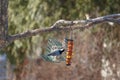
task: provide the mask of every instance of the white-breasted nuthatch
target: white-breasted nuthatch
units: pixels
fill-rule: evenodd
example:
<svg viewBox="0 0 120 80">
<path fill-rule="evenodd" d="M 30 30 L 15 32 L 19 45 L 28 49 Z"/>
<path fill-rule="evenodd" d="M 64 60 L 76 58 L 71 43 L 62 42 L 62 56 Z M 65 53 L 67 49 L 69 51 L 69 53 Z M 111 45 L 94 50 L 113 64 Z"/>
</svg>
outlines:
<svg viewBox="0 0 120 80">
<path fill-rule="evenodd" d="M 66 49 L 60 49 L 56 50 L 52 52 L 49 54 L 47 55 L 50 56 L 58 56 L 62 54 L 65 50 Z"/>
</svg>

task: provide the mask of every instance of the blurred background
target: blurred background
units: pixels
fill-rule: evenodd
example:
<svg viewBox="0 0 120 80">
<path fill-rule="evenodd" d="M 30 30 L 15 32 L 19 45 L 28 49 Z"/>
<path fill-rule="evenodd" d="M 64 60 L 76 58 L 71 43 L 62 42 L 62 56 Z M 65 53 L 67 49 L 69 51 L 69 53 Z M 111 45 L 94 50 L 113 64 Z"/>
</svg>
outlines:
<svg viewBox="0 0 120 80">
<path fill-rule="evenodd" d="M 45 52 L 44 48 L 46 47 L 47 40 L 52 37 L 62 41 L 65 37 L 65 32 L 54 32 L 41 34 L 36 36 L 19 40 L 17 40 L 12 43 L 7 47 L 3 50 L 7 53 L 7 57 L 9 65 L 9 72 L 8 76 L 10 75 L 9 79 L 7 80 L 120 80 L 120 29 L 120 25 L 113 23 L 101 23 L 103 24 L 99 24 L 95 25 L 91 28 L 84 30 L 85 31 L 75 30 L 73 31 L 74 41 L 74 55 L 73 57 L 71 66 L 66 66 L 64 62 L 60 63 L 53 63 L 47 62 L 42 59 L 41 60 L 40 54 L 44 53 Z M 20 33 L 25 31 L 40 28 L 45 28 L 50 26 L 54 24 L 57 20 L 61 19 L 70 20 L 75 20 L 90 19 L 111 14 L 120 13 L 120 0 L 9 0 L 8 15 L 9 13 L 9 34 L 13 35 L 14 34 Z"/>
</svg>

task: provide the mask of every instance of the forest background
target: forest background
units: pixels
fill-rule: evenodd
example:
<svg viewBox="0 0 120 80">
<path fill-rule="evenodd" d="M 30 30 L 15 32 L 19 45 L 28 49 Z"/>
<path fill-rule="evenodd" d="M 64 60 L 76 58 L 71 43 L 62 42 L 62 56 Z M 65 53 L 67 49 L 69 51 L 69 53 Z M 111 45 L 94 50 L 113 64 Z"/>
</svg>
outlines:
<svg viewBox="0 0 120 80">
<path fill-rule="evenodd" d="M 65 38 L 65 32 L 56 32 L 46 33 L 35 36 L 28 38 L 17 40 L 13 42 L 7 47 L 3 50 L 7 53 L 7 56 L 9 60 L 12 65 L 15 65 L 15 74 L 17 79 L 24 80 L 113 80 L 111 79 L 119 80 L 120 78 L 120 45 L 120 25 L 115 23 L 103 23 L 101 24 L 97 24 L 90 28 L 83 31 L 77 30 L 73 30 L 74 36 L 74 57 L 73 55 L 72 65 L 68 67 L 66 67 L 65 63 L 61 63 L 57 64 L 46 62 L 45 61 L 41 59 L 40 54 L 44 53 L 44 48 L 46 47 L 46 43 L 49 38 L 56 38 L 62 40 Z M 45 28 L 51 26 L 56 21 L 61 19 L 70 20 L 77 20 L 90 19 L 102 16 L 113 14 L 120 13 L 120 0 L 13 0 L 9 0 L 8 10 L 9 22 L 9 26 L 8 28 L 9 34 L 14 34 L 23 32 L 29 30 L 40 28 Z"/>
</svg>

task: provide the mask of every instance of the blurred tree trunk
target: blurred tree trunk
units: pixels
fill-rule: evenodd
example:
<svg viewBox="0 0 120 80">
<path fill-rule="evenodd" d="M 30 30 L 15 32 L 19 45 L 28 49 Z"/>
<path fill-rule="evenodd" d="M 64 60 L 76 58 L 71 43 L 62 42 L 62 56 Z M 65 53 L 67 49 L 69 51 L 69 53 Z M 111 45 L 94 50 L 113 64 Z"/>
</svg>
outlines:
<svg viewBox="0 0 120 80">
<path fill-rule="evenodd" d="M 7 31 L 8 27 L 8 19 L 7 12 L 8 4 L 8 0 L 0 0 L 0 49 L 2 45 L 3 46 L 6 42 L 8 30 Z"/>
</svg>

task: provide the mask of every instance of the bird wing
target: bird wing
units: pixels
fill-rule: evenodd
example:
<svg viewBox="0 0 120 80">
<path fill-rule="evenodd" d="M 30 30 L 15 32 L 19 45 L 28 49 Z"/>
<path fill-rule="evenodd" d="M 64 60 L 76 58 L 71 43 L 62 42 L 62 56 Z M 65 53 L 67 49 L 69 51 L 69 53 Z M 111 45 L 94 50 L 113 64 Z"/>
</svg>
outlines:
<svg viewBox="0 0 120 80">
<path fill-rule="evenodd" d="M 56 55 L 55 54 L 57 50 L 62 48 L 62 42 L 61 44 L 58 40 L 54 39 L 49 39 L 47 45 L 46 50 L 44 54 L 43 53 L 41 57 L 44 59 L 44 60 L 52 62 L 55 62 L 54 56 L 55 58 L 57 54 L 58 55 L 59 55 L 58 51 Z M 48 57 L 48 55 L 49 55 L 49 56 Z M 50 56 L 51 55 L 53 56 Z M 61 58 L 62 58 L 62 57 L 61 56 Z"/>
<path fill-rule="evenodd" d="M 47 52 L 50 53 L 55 51 L 61 48 L 62 48 L 62 44 L 58 41 L 55 39 L 49 39 L 48 41 L 47 48 Z"/>
</svg>

